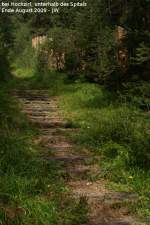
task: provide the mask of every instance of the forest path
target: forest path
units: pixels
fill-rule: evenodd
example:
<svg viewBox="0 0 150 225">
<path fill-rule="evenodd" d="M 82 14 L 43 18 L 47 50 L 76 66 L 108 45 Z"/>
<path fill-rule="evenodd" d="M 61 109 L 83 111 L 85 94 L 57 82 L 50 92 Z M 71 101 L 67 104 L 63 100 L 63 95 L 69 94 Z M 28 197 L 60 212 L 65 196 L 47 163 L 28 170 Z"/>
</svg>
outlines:
<svg viewBox="0 0 150 225">
<path fill-rule="evenodd" d="M 107 181 L 102 179 L 94 181 L 91 181 L 90 177 L 96 175 L 100 173 L 100 169 L 93 161 L 91 154 L 86 150 L 81 151 L 72 143 L 66 138 L 65 132 L 77 132 L 78 130 L 70 128 L 67 123 L 64 119 L 58 105 L 59 97 L 49 97 L 48 91 L 44 90 L 27 90 L 21 91 L 17 90 L 15 94 L 21 105 L 23 111 L 27 116 L 32 123 L 38 128 L 39 134 L 35 136 L 33 142 L 42 148 L 42 156 L 45 160 L 54 161 L 60 162 L 63 166 L 67 179 L 66 183 L 70 191 L 72 197 L 77 198 L 86 199 L 88 206 L 89 210 L 88 217 L 88 221 L 85 225 L 125 225 L 142 224 L 140 223 L 136 223 L 134 218 L 130 214 L 126 205 L 125 202 L 131 202 L 137 200 L 137 196 L 133 193 L 129 194 L 122 192 L 118 192 L 112 191 L 106 188 Z"/>
</svg>

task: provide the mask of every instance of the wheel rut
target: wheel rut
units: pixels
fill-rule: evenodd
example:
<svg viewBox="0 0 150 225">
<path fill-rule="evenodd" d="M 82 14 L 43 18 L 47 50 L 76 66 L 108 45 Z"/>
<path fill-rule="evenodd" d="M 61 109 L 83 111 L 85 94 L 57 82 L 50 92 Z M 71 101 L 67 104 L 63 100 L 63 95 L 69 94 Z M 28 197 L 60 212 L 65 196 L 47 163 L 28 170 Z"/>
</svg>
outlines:
<svg viewBox="0 0 150 225">
<path fill-rule="evenodd" d="M 100 170 L 99 166 L 93 163 L 91 154 L 87 151 L 80 152 L 75 145 L 68 140 L 65 135 L 65 132 L 76 132 L 76 129 L 69 128 L 67 123 L 64 119 L 58 105 L 59 97 L 49 97 L 47 90 L 15 90 L 15 96 L 21 106 L 22 112 L 26 114 L 30 122 L 39 129 L 39 134 L 34 137 L 32 141 L 43 149 L 41 156 L 44 160 L 63 163 L 65 173 L 67 178 L 66 182 L 69 189 L 70 195 L 74 198 L 79 199 L 84 198 L 87 202 L 89 210 L 87 223 L 84 225 L 126 225 L 145 224 L 137 222 L 134 216 L 131 216 L 128 209 L 124 203 L 129 202 L 137 201 L 138 197 L 135 193 L 114 192 L 106 188 L 107 181 L 102 179 L 94 181 L 91 181 L 90 177 L 100 174 Z"/>
</svg>

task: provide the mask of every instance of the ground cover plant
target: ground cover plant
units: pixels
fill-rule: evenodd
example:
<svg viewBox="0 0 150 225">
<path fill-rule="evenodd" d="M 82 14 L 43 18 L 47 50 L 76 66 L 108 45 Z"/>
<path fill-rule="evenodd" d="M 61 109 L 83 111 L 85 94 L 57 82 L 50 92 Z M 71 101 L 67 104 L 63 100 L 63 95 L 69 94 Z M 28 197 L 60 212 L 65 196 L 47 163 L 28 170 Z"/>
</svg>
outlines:
<svg viewBox="0 0 150 225">
<path fill-rule="evenodd" d="M 150 143 L 149 126 L 150 122 L 149 118 L 149 114 L 138 105 L 126 99 L 126 95 L 120 92 L 118 94 L 110 92 L 103 87 L 96 84 L 92 84 L 78 80 L 76 80 L 73 84 L 66 81 L 66 76 L 59 74 L 55 74 L 55 78 L 58 88 L 54 87 L 61 99 L 60 104 L 65 116 L 73 127 L 80 127 L 79 132 L 70 136 L 77 144 L 91 149 L 94 154 L 99 155 L 99 163 L 102 168 L 102 172 L 101 176 L 108 178 L 113 182 L 109 185 L 116 188 L 139 193 L 140 199 L 138 207 L 134 207 L 133 209 L 146 216 L 149 216 L 149 162 L 149 147 Z M 51 93 L 52 88 L 51 86 L 50 91 Z"/>
<path fill-rule="evenodd" d="M 108 188 L 128 192 L 138 193 L 138 202 L 128 205 L 129 209 L 149 221 L 150 215 L 150 153 L 149 149 L 150 143 L 150 41 L 150 7 L 149 0 L 136 0 L 132 1 L 120 0 L 100 0 L 96 1 L 88 0 L 87 7 L 75 9 L 66 7 L 57 15 L 42 14 L 18 15 L 12 15 L 4 14 L 0 15 L 0 177 L 0 225 L 27 225 L 31 224 L 38 225 L 74 225 L 86 223 L 88 211 L 86 199 L 77 200 L 70 198 L 66 182 L 67 178 L 61 163 L 44 161 L 41 156 L 42 148 L 38 145 L 33 144 L 33 139 L 40 131 L 30 123 L 26 115 L 22 112 L 22 108 L 15 98 L 16 91 L 22 92 L 37 90 L 46 90 L 51 100 L 57 97 L 60 111 L 67 122 L 66 128 L 78 130 L 65 134 L 67 138 L 77 146 L 79 152 L 81 153 L 83 148 L 88 149 L 92 155 L 91 159 L 99 165 L 100 174 L 88 177 L 91 181 L 103 179 L 108 181 Z"/>
<path fill-rule="evenodd" d="M 14 98 L 9 94 L 13 91 L 7 87 L 1 87 L 0 96 L 1 101 L 0 104 L 0 118 L 1 123 L 0 130 L 0 173 L 1 177 L 0 186 L 0 224 L 4 225 L 7 224 L 12 225 L 31 224 L 63 224 L 68 224 L 81 223 L 85 220 L 86 214 L 86 208 L 82 206 L 82 203 L 74 201 L 68 197 L 68 192 L 63 179 L 63 168 L 58 164 L 50 162 L 46 162 L 41 159 L 39 150 L 37 146 L 33 145 L 32 140 L 33 136 L 38 132 L 28 121 L 25 115 L 21 113 L 18 105 Z M 80 218 L 78 215 L 80 210 Z"/>
</svg>

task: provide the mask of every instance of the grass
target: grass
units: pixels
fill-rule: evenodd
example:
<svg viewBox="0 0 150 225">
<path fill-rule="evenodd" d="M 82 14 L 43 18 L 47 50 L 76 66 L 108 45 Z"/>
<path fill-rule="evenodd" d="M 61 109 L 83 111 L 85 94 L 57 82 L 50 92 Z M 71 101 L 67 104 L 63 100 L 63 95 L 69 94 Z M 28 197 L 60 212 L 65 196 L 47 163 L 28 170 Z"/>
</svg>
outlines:
<svg viewBox="0 0 150 225">
<path fill-rule="evenodd" d="M 111 96 L 109 92 L 108 93 L 103 88 L 94 84 L 80 83 L 76 83 L 76 91 L 73 93 L 65 93 L 62 98 L 61 102 L 61 106 L 65 113 L 66 118 L 71 119 L 72 123 L 77 125 L 81 128 L 79 132 L 71 137 L 77 144 L 85 146 L 91 149 L 95 155 L 99 155 L 99 163 L 102 168 L 102 172 L 101 177 L 109 178 L 110 182 L 113 182 L 113 187 L 117 190 L 121 188 L 125 191 L 127 190 L 138 193 L 140 197 L 139 204 L 132 207 L 135 210 L 140 214 L 144 216 L 150 216 L 150 187 L 150 172 L 149 168 L 150 152 L 149 154 L 150 138 L 149 125 L 150 119 L 145 113 L 134 106 L 126 103 L 120 103 L 116 96 Z"/>
<path fill-rule="evenodd" d="M 10 84 L 4 86 L 1 85 L 0 90 L 0 177 L 1 175 L 0 184 L 0 225 L 26 225 L 30 224 L 39 225 L 59 225 L 82 224 L 86 219 L 86 202 L 84 205 L 84 201 L 76 200 L 76 201 L 70 198 L 63 177 L 63 167 L 59 164 L 46 162 L 41 159 L 37 146 L 33 145 L 31 141 L 34 136 L 37 132 L 28 122 L 27 118 L 22 114 L 16 102 L 11 96 L 11 91 L 10 86 L 15 83 L 14 81 Z"/>
<path fill-rule="evenodd" d="M 80 127 L 80 131 L 69 135 L 72 140 L 79 146 L 88 148 L 99 158 L 98 162 L 102 171 L 99 177 L 92 179 L 108 178 L 109 182 L 108 186 L 113 189 L 128 192 L 137 192 L 139 196 L 138 204 L 130 206 L 134 211 L 145 217 L 150 217 L 150 169 L 149 165 L 150 157 L 149 148 L 150 144 L 149 113 L 143 110 L 149 107 L 140 108 L 138 103 L 138 96 L 132 103 L 132 92 L 129 97 L 126 93 L 114 93 L 107 90 L 102 86 L 88 83 L 77 80 L 73 81 L 68 79 L 67 75 L 53 72 L 52 73 L 46 72 L 37 77 L 32 74 L 30 78 L 26 78 L 24 71 L 19 71 L 25 78 L 18 81 L 16 77 L 18 88 L 24 88 L 47 89 L 50 96 L 60 96 L 60 106 L 71 127 Z M 3 171 L 2 176 L 1 195 L 0 199 L 9 199 L 6 203 L 4 201 L 1 215 L 3 225 L 8 224 L 40 224 L 38 225 L 61 224 L 67 225 L 74 224 L 82 224 L 86 219 L 86 210 L 84 201 L 75 202 L 66 197 L 67 192 L 64 181 L 62 178 L 62 167 L 59 165 L 46 164 L 41 161 L 37 161 L 38 153 L 36 147 L 31 145 L 30 141 L 35 131 L 28 124 L 26 118 L 20 114 L 15 102 L 12 104 L 13 100 L 8 96 L 6 96 L 6 90 L 0 92 L 0 99 L 4 99 L 1 109 L 4 109 L 1 113 L 3 120 L 2 129 L 8 132 L 1 132 L 1 151 L 5 153 L 0 165 Z M 8 205 L 13 208 L 21 209 L 13 221 L 7 210 Z M 10 152 L 13 152 L 13 156 Z"/>
<path fill-rule="evenodd" d="M 99 155 L 99 163 L 102 169 L 101 177 L 109 178 L 111 186 L 117 190 L 137 192 L 139 195 L 139 201 L 137 205 L 132 205 L 132 209 L 145 217 L 149 217 L 150 215 L 150 167 L 149 168 L 150 156 L 149 150 L 150 142 L 150 128 L 149 130 L 150 119 L 146 111 L 141 110 L 137 105 L 132 102 L 125 99 L 125 95 L 120 93 L 118 94 L 110 92 L 102 86 L 79 81 L 71 82 L 67 81 L 66 77 L 59 74 L 49 74 L 48 80 L 49 90 L 51 94 L 53 89 L 55 90 L 55 94 L 60 96 L 60 106 L 66 119 L 75 127 L 80 127 L 79 131 L 70 136 L 75 143 L 80 146 L 84 146 L 91 149 L 94 155 Z"/>
</svg>

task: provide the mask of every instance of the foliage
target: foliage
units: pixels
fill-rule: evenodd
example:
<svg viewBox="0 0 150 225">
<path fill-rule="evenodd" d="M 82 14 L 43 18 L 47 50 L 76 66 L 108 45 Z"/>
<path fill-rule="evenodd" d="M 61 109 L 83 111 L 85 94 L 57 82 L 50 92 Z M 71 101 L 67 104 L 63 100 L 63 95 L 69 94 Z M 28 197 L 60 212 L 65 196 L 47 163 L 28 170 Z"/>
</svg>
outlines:
<svg viewBox="0 0 150 225">
<path fill-rule="evenodd" d="M 79 131 L 72 134 L 68 134 L 73 141 L 80 146 L 84 146 L 92 151 L 94 155 L 98 155 L 102 171 L 101 171 L 100 176 L 109 178 L 114 184 L 116 189 L 122 188 L 123 191 L 127 189 L 137 192 L 140 197 L 139 203 L 135 206 L 133 205 L 132 209 L 136 210 L 143 215 L 149 215 L 150 210 L 149 205 L 150 200 L 149 197 L 149 173 L 150 169 L 149 165 L 150 159 L 149 147 L 150 143 L 149 126 L 150 121 L 149 120 L 148 114 L 141 110 L 138 105 L 126 98 L 122 98 L 126 96 L 119 93 L 118 94 L 107 91 L 103 86 L 83 82 L 83 83 L 78 80 L 74 83 L 67 83 L 65 77 L 55 74 L 53 81 L 54 86 L 50 85 L 50 93 L 54 91 L 55 95 L 61 95 L 61 99 L 60 106 L 64 113 L 65 118 L 75 127 L 80 127 Z M 140 88 L 141 84 L 137 86 L 137 93 L 140 95 L 138 87 Z M 141 93 L 147 93 L 145 87 L 145 91 L 141 88 Z M 57 90 L 55 85 L 57 79 Z M 132 91 L 130 94 L 132 100 Z M 143 83 L 143 89 L 145 86 Z"/>
<path fill-rule="evenodd" d="M 3 14 L 0 18 L 0 72 L 1 72 L 0 76 L 0 80 L 6 80 L 8 76 L 9 72 L 9 49 L 12 43 L 12 38 L 11 31 L 12 27 L 11 26 L 11 22 L 8 16 L 4 15 Z M 6 29 L 7 24 L 8 24 L 8 28 Z"/>
<path fill-rule="evenodd" d="M 135 62 L 138 64 L 142 64 L 150 60 L 150 47 L 145 46 L 144 42 L 143 44 L 142 42 L 136 50 L 136 55 Z"/>
<path fill-rule="evenodd" d="M 39 148 L 31 143 L 32 137 L 38 133 L 28 122 L 24 114 L 20 113 L 20 111 L 15 100 L 8 94 L 9 86 L 7 85 L 4 89 L 1 85 L 0 98 L 0 174 L 1 178 L 0 183 L 0 224 L 5 225 L 16 225 L 31 224 L 42 225 L 62 224 L 66 225 L 73 224 L 75 220 L 79 224 L 86 222 L 86 216 L 87 210 L 85 201 L 76 201 L 70 198 L 64 183 L 63 176 L 63 169 L 61 165 L 54 163 L 50 163 L 42 160 L 40 156 L 40 152 Z"/>
<path fill-rule="evenodd" d="M 20 113 L 16 103 L 9 95 L 10 86 L 16 88 L 22 87 L 33 88 L 47 88 L 50 95 L 62 95 L 60 106 L 69 122 L 72 126 L 80 127 L 80 131 L 71 137 L 78 144 L 92 149 L 94 154 L 98 155 L 103 168 L 101 176 L 111 179 L 118 187 L 132 189 L 140 194 L 140 202 L 136 205 L 145 216 L 150 216 L 149 182 L 149 166 L 150 156 L 149 149 L 150 143 L 149 122 L 150 97 L 149 93 L 150 49 L 150 22 L 149 15 L 150 7 L 149 0 L 137 0 L 133 1 L 119 0 L 88 0 L 88 6 L 80 10 L 64 8 L 60 14 L 54 15 L 44 14 L 40 15 L 36 14 L 27 16 L 21 15 L 8 16 L 3 14 L 0 18 L 0 80 L 6 80 L 9 74 L 11 65 L 16 76 L 15 83 L 8 83 L 4 89 L 1 84 L 0 97 L 0 172 L 1 177 L 0 194 L 0 215 L 3 225 L 14 224 L 18 225 L 29 224 L 43 225 L 60 224 L 64 225 L 85 223 L 87 211 L 83 202 L 76 202 L 66 196 L 66 191 L 63 180 L 62 166 L 50 164 L 37 159 L 39 155 L 37 147 L 32 145 L 30 141 L 35 131 L 28 123 L 24 115 Z M 61 73 L 49 72 L 47 65 L 47 57 L 52 50 L 56 53 L 65 55 L 65 76 Z M 31 49 L 31 38 L 40 35 L 46 35 L 48 41 L 35 50 Z M 117 40 L 115 32 L 118 25 L 125 29 L 126 35 L 121 41 Z M 125 66 L 119 61 L 119 49 L 126 57 L 127 62 Z M 104 84 L 103 87 L 97 84 Z M 87 79 L 90 83 L 85 83 Z"/>
<path fill-rule="evenodd" d="M 129 102 L 137 107 L 138 107 L 143 110 L 148 112 L 150 108 L 150 91 L 149 93 L 150 87 L 150 83 L 145 81 L 137 81 L 139 82 L 134 82 L 134 88 L 133 86 L 133 82 L 124 83 L 122 90 L 118 91 L 118 95 L 120 96 L 120 100 L 124 102 Z"/>
</svg>

